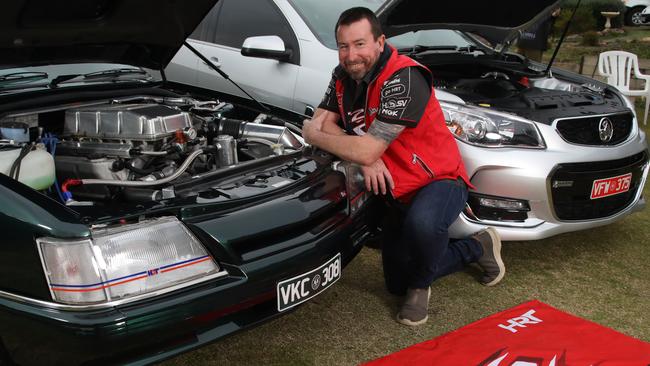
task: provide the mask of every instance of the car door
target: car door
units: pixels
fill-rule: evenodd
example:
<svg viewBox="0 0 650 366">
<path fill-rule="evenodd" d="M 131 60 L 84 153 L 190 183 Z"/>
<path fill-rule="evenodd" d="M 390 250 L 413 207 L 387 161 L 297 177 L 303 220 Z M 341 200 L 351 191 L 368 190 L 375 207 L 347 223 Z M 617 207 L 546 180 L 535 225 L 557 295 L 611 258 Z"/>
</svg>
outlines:
<svg viewBox="0 0 650 366">
<path fill-rule="evenodd" d="M 283 15 L 271 0 L 221 0 L 187 41 L 253 96 L 266 103 L 287 109 L 292 109 L 295 86 L 300 58 L 297 38 Z M 286 48 L 292 51 L 289 61 L 279 61 L 274 59 L 242 56 L 241 47 L 246 38 L 256 36 L 275 35 L 281 38 Z M 188 51 L 185 47 L 174 60 L 181 58 L 186 65 L 195 65 L 196 71 L 195 85 L 206 88 L 244 97 L 246 96 L 237 88 L 202 61 L 190 62 L 185 58 Z"/>
<path fill-rule="evenodd" d="M 310 115 L 322 100 L 332 75 L 332 71 L 338 63 L 338 58 L 334 36 L 334 25 L 340 13 L 336 7 L 332 10 L 333 5 L 329 2 L 320 3 L 310 0 L 274 0 L 291 25 L 300 42 L 301 56 L 300 65 L 295 88 L 293 108 L 296 112 Z M 356 4 L 347 0 L 337 0 L 345 3 L 342 7 L 347 8 Z M 336 13 L 335 17 L 328 14 L 332 13 Z"/>
</svg>

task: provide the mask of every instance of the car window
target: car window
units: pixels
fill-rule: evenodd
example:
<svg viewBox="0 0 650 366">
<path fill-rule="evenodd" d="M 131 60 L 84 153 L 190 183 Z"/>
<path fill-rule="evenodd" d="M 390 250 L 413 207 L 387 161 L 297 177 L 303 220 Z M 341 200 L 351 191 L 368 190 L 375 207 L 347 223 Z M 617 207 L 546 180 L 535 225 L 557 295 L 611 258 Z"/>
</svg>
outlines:
<svg viewBox="0 0 650 366">
<path fill-rule="evenodd" d="M 337 49 L 334 31 L 334 28 L 341 13 L 345 10 L 353 7 L 362 6 L 370 9 L 376 11 L 385 0 L 290 0 L 291 4 L 319 40 L 327 47 L 333 49 Z"/>
<path fill-rule="evenodd" d="M 289 25 L 274 4 L 267 0 L 223 0 L 221 9 L 218 14 L 215 41 L 216 43 L 240 49 L 244 39 L 255 36 L 278 35 L 284 42 L 286 48 L 298 51 L 297 42 Z"/>
</svg>

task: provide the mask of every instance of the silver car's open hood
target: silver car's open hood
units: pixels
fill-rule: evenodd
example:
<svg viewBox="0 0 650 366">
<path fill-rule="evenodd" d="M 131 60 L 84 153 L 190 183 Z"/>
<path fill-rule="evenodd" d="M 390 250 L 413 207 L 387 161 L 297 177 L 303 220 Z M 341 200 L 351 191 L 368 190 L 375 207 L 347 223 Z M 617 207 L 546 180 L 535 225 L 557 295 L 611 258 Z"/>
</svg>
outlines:
<svg viewBox="0 0 650 366">
<path fill-rule="evenodd" d="M 212 7 L 218 0 L 193 0 L 189 1 L 159 0 L 14 0 L 3 2 L 0 14 L 0 68 L 83 62 L 119 63 L 156 69 L 161 69 L 170 61 L 185 40 Z"/>
<path fill-rule="evenodd" d="M 502 0 L 496 1 L 474 0 L 446 1 L 396 0 L 389 0 L 377 10 L 377 14 L 382 24 L 383 30 L 387 37 L 393 36 L 412 31 L 431 29 L 448 29 L 459 30 L 478 34 L 494 44 L 501 44 L 512 37 L 520 30 L 524 29 L 539 19 L 548 15 L 559 6 L 560 0 Z"/>
</svg>

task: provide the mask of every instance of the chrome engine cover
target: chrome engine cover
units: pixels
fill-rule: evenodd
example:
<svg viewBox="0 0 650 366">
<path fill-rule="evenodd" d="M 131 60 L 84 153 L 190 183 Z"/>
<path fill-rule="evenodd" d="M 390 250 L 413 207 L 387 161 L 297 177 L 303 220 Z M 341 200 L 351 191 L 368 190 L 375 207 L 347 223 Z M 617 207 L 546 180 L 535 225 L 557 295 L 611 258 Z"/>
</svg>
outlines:
<svg viewBox="0 0 650 366">
<path fill-rule="evenodd" d="M 172 107 L 158 104 L 109 104 L 65 110 L 64 136 L 79 138 L 86 138 L 116 140 L 156 141 L 173 135 L 175 131 L 192 126 L 192 120 L 189 113 L 180 111 Z"/>
</svg>

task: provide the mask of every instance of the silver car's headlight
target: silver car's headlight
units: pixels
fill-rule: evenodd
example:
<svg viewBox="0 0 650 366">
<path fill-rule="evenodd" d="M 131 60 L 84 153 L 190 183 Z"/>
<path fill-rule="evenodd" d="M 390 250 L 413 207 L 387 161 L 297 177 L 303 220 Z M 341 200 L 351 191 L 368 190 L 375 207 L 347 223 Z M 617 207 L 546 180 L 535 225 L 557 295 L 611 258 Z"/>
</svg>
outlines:
<svg viewBox="0 0 650 366">
<path fill-rule="evenodd" d="M 481 108 L 440 102 L 447 126 L 452 133 L 460 140 L 473 145 L 484 147 L 509 147 L 532 148 L 545 148 L 544 142 L 534 122 L 512 115 L 488 110 Z"/>
<path fill-rule="evenodd" d="M 92 239 L 67 241 L 58 239 L 42 238 L 37 240 L 38 246 L 51 294 L 54 300 L 61 303 L 79 305 L 95 304 L 127 299 L 134 299 L 151 294 L 173 289 L 197 280 L 207 279 L 219 271 L 219 267 L 203 246 L 182 223 L 173 216 L 125 225 L 115 228 L 106 228 L 92 231 Z"/>
</svg>

